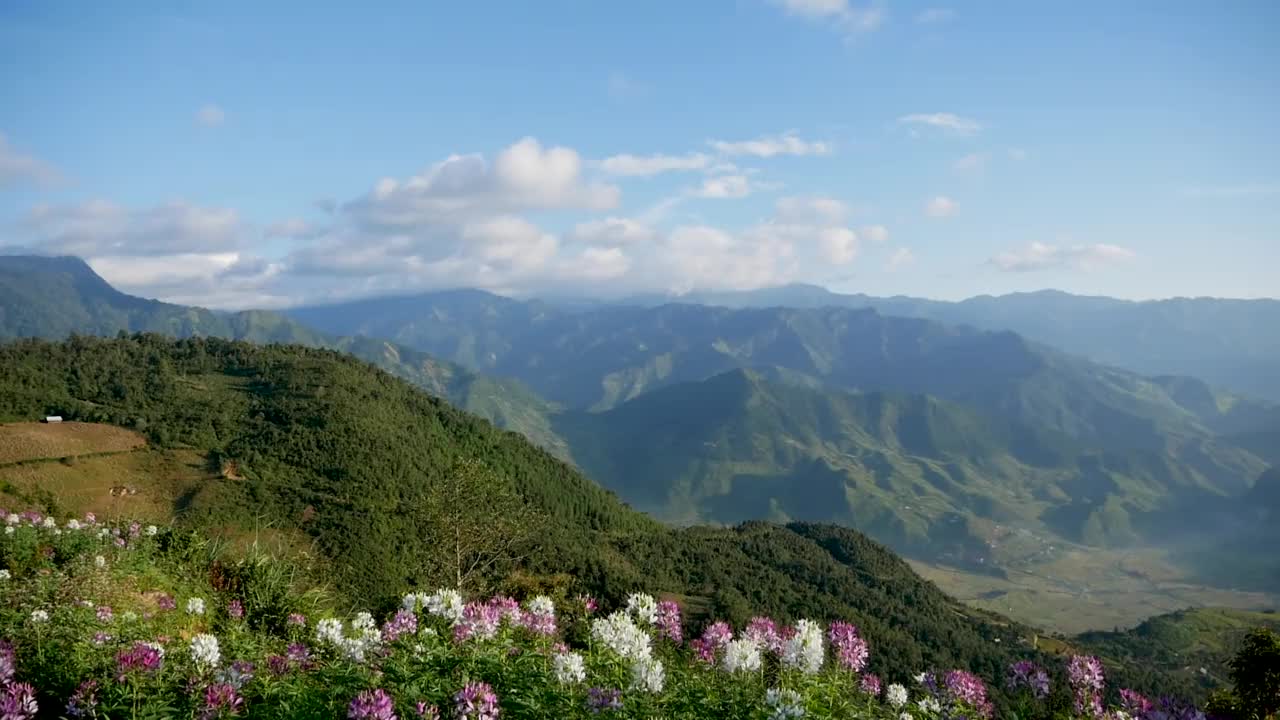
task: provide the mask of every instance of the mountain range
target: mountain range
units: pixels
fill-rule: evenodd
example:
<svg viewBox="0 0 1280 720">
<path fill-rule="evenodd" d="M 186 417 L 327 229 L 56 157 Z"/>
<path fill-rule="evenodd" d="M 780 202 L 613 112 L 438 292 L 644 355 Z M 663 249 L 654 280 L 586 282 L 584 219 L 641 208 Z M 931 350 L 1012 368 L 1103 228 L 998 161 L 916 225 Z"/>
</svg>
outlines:
<svg viewBox="0 0 1280 720">
<path fill-rule="evenodd" d="M 1280 408 L 1182 376 L 1147 376 L 1072 355 L 1006 330 L 985 330 L 881 313 L 870 308 L 606 304 L 568 309 L 544 301 L 519 301 L 469 289 L 275 312 L 216 313 L 119 294 L 78 259 L 0 258 L 0 337 L 60 337 L 72 332 L 107 335 L 128 331 L 294 343 L 349 352 L 536 442 L 642 510 L 675 524 L 758 520 L 834 522 L 863 530 L 903 553 L 989 572 L 1000 572 L 1002 539 L 1010 529 L 1032 534 L 1044 546 L 1065 542 L 1103 548 L 1194 543 L 1200 550 L 1182 555 L 1199 572 L 1212 572 L 1214 556 L 1229 551 L 1246 586 L 1276 590 L 1280 581 L 1261 551 L 1246 544 L 1266 522 L 1249 503 L 1256 481 L 1276 460 Z"/>
</svg>

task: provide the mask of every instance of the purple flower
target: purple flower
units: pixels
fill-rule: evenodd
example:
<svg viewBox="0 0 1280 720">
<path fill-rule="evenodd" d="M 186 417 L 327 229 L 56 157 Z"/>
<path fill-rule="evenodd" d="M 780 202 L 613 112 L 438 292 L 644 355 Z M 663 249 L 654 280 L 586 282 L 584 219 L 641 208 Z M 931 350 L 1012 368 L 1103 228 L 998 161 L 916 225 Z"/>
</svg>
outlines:
<svg viewBox="0 0 1280 720">
<path fill-rule="evenodd" d="M 241 619 L 244 615 L 244 607 L 240 600 L 234 599 L 228 603 L 227 612 L 229 617 L 235 619 Z"/>
<path fill-rule="evenodd" d="M 681 643 L 683 638 L 680 607 L 675 601 L 665 600 L 657 603 L 656 618 L 656 624 L 659 636 L 665 636 L 677 644 Z"/>
<path fill-rule="evenodd" d="M 129 530 L 129 535 L 135 538 L 139 536 L 141 530 L 141 526 L 139 522 L 135 521 L 131 523 Z"/>
<path fill-rule="evenodd" d="M 112 621 L 114 616 L 112 608 L 108 606 L 99 606 L 96 611 L 96 616 L 99 622 L 108 623 Z"/>
<path fill-rule="evenodd" d="M 1152 709 L 1153 703 L 1146 697 L 1130 689 L 1121 689 L 1119 693 L 1122 707 L 1129 715 L 1136 717 L 1140 717 Z"/>
<path fill-rule="evenodd" d="M 0 639 L 0 686 L 6 685 L 12 681 L 16 671 L 16 655 L 12 644 L 5 640 Z"/>
<path fill-rule="evenodd" d="M 308 648 L 302 643 L 292 643 L 287 646 L 286 653 L 288 659 L 294 662 L 303 663 L 307 662 L 310 658 L 310 653 Z"/>
<path fill-rule="evenodd" d="M 882 685 L 881 680 L 876 674 L 866 674 L 861 677 L 860 682 L 860 687 L 862 691 L 875 697 L 879 696 Z"/>
<path fill-rule="evenodd" d="M 303 614 L 297 613 L 290 613 L 287 618 L 286 623 L 289 626 L 305 627 L 307 623 L 307 619 Z"/>
<path fill-rule="evenodd" d="M 127 543 L 123 537 L 116 537 L 114 540 L 114 544 L 118 547 L 125 547 Z"/>
<path fill-rule="evenodd" d="M 1010 690 L 1016 691 L 1024 688 L 1030 690 L 1033 696 L 1038 699 L 1043 699 L 1048 696 L 1050 688 L 1050 679 L 1047 672 L 1034 662 L 1025 660 L 1013 663 L 1010 667 L 1007 679 L 1007 686 Z"/>
<path fill-rule="evenodd" d="M 859 673 L 865 666 L 868 658 L 869 650 L 866 641 L 859 636 L 856 626 L 840 621 L 834 621 L 829 628 L 828 635 L 840 663 L 847 668 Z"/>
<path fill-rule="evenodd" d="M 243 698 L 239 696 L 236 688 L 230 684 L 222 683 L 208 685 L 205 689 L 200 717 L 207 720 L 224 715 L 237 715 L 244 704 Z"/>
<path fill-rule="evenodd" d="M 95 680 L 87 680 L 80 684 L 67 703 L 65 711 L 67 715 L 72 718 L 93 717 L 98 703 L 96 693 L 99 683 Z"/>
<path fill-rule="evenodd" d="M 1068 679 L 1073 691 L 1075 711 L 1098 719 L 1104 714 L 1101 693 L 1105 683 L 1102 665 L 1098 658 L 1091 656 L 1072 656 L 1068 662 Z"/>
<path fill-rule="evenodd" d="M 163 610 L 172 610 L 176 608 L 176 602 L 174 598 L 167 593 L 162 593 L 157 597 L 156 602 L 158 607 Z"/>
<path fill-rule="evenodd" d="M 418 717 L 422 720 L 440 720 L 440 713 L 439 708 L 435 705 L 429 705 L 424 701 L 419 701 L 415 707 L 415 711 Z"/>
<path fill-rule="evenodd" d="M 411 635 L 417 631 L 418 624 L 416 615 L 413 611 L 401 609 L 391 619 L 384 623 L 382 633 L 384 640 L 389 643 L 393 642 L 403 635 Z"/>
<path fill-rule="evenodd" d="M 1154 703 L 1142 716 L 1142 720 L 1205 720 L 1205 714 L 1194 706 L 1184 701 L 1162 696 L 1158 703 Z"/>
<path fill-rule="evenodd" d="M 962 670 L 952 670 L 944 675 L 943 684 L 948 697 L 953 703 L 961 703 L 980 712 L 985 717 L 990 717 L 992 708 L 987 698 L 987 690 L 983 681 L 977 676 Z"/>
<path fill-rule="evenodd" d="M 142 642 L 136 642 L 131 648 L 119 652 L 116 658 L 117 664 L 118 678 L 122 683 L 129 674 L 138 671 L 150 674 L 155 672 L 163 666 L 163 656 L 157 648 Z"/>
<path fill-rule="evenodd" d="M 589 709 L 594 713 L 599 713 L 608 710 L 618 710 L 622 709 L 621 691 L 617 689 L 606 689 L 597 687 L 593 687 L 588 690 L 587 704 Z"/>
<path fill-rule="evenodd" d="M 476 720 L 494 720 L 499 716 L 498 698 L 489 685 L 482 682 L 467 683 L 454 697 L 455 705 L 455 711 L 458 717 Z"/>
<path fill-rule="evenodd" d="M 93 643 L 97 645 L 103 645 L 112 640 L 113 636 L 111 634 L 101 631 L 97 631 L 92 638 Z"/>
<path fill-rule="evenodd" d="M 35 717 L 38 710 L 34 688 L 28 683 L 11 683 L 0 690 L 0 718 L 7 720 L 29 720 Z"/>
<path fill-rule="evenodd" d="M 348 720 L 396 720 L 393 698 L 380 688 L 372 691 L 365 691 L 358 694 L 351 702 L 348 709 Z"/>
<path fill-rule="evenodd" d="M 774 620 L 770 618 L 757 616 L 752 619 L 742 634 L 747 638 L 754 641 L 761 647 L 769 652 L 778 653 L 782 652 L 783 642 L 782 637 Z"/>
<path fill-rule="evenodd" d="M 594 613 L 598 607 L 596 599 L 588 595 L 580 595 L 576 598 L 582 604 L 584 609 L 587 614 Z"/>
</svg>

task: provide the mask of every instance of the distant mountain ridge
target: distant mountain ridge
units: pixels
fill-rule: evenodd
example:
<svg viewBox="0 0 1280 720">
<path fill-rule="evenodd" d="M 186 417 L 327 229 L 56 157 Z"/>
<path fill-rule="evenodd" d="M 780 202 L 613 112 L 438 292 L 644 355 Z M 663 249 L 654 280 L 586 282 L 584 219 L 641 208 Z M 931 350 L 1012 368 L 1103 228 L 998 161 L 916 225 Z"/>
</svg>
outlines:
<svg viewBox="0 0 1280 720">
<path fill-rule="evenodd" d="M 1010 330 L 1066 351 L 1147 375 L 1182 375 L 1200 378 L 1214 385 L 1280 403 L 1280 299 L 1173 298 L 1164 300 L 1132 301 L 1103 297 L 1077 295 L 1051 290 L 995 296 L 985 295 L 954 302 L 900 296 L 877 297 L 860 294 L 839 294 L 815 285 L 795 284 L 752 291 L 696 292 L 676 297 L 657 295 L 634 296 L 619 303 L 651 306 L 677 302 L 738 308 L 779 306 L 805 308 L 828 307 L 873 308 L 887 315 L 925 318 L 949 324 L 963 324 L 987 330 Z"/>
</svg>

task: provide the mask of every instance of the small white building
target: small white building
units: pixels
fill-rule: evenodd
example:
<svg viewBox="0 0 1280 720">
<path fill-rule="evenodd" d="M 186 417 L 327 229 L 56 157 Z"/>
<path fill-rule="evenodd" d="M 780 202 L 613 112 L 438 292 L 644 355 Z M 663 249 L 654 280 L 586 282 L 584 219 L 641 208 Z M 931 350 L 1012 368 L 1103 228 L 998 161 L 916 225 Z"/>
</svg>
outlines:
<svg viewBox="0 0 1280 720">
<path fill-rule="evenodd" d="M 48 423 L 61 423 L 63 419 L 61 416 L 55 416 L 46 416 L 43 422 Z"/>
</svg>

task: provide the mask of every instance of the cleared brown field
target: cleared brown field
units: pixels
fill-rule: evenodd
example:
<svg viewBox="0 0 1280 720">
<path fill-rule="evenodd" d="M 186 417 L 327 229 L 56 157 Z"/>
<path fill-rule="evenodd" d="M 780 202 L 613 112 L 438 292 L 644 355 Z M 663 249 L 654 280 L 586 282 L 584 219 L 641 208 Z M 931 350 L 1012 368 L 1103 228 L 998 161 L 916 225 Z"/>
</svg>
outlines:
<svg viewBox="0 0 1280 720">
<path fill-rule="evenodd" d="M 120 452 L 134 450 L 147 446 L 145 439 L 136 432 L 115 426 L 92 423 L 64 422 L 51 424 L 35 423 L 22 423 L 0 424 L 0 465 L 40 459 L 54 459 L 109 452 Z"/>
<path fill-rule="evenodd" d="M 61 514 L 76 515 L 91 512 L 108 519 L 134 519 L 158 523 L 167 521 L 175 515 L 176 506 L 186 493 L 196 492 L 218 478 L 205 469 L 206 461 L 201 454 L 190 451 L 139 450 L 135 452 L 87 457 L 68 462 L 45 462 L 16 464 L 0 467 L 0 506 L 8 508 L 25 508 L 33 505 L 40 506 L 43 498 L 53 499 Z M 137 491 L 133 495 L 112 495 L 111 487 L 124 486 Z"/>
</svg>

